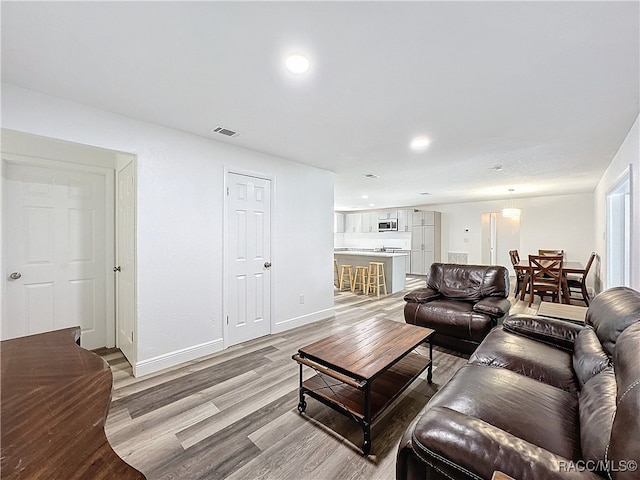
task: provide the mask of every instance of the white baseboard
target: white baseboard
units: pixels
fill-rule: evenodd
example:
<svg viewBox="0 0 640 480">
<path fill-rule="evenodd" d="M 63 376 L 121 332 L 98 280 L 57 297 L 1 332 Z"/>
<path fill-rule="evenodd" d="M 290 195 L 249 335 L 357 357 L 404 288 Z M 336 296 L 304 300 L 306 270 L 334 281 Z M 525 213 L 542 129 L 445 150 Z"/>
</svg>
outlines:
<svg viewBox="0 0 640 480">
<path fill-rule="evenodd" d="M 149 359 L 137 362 L 133 367 L 133 373 L 134 377 L 138 377 L 152 373 L 181 364 L 182 363 L 221 351 L 223 348 L 223 338 L 215 340 L 165 354 Z"/>
<path fill-rule="evenodd" d="M 297 327 L 306 325 L 317 321 L 326 319 L 335 316 L 335 308 L 328 308 L 330 309 L 321 310 L 310 314 L 281 321 L 276 323 L 273 327 L 272 333 L 280 333 Z"/>
</svg>

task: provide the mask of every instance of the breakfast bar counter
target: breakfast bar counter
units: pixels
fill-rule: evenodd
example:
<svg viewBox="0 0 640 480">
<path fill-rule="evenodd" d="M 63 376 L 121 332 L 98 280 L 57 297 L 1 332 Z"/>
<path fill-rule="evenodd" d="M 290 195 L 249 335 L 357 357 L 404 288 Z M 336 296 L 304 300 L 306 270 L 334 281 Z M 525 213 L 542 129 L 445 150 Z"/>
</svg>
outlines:
<svg viewBox="0 0 640 480">
<path fill-rule="evenodd" d="M 334 257 L 337 261 L 339 270 L 342 264 L 348 264 L 353 265 L 355 271 L 355 266 L 368 266 L 370 262 L 380 262 L 384 264 L 385 276 L 388 293 L 395 293 L 404 289 L 405 285 L 407 253 L 380 252 L 376 251 L 356 251 L 348 250 L 346 251 L 334 251 Z"/>
</svg>

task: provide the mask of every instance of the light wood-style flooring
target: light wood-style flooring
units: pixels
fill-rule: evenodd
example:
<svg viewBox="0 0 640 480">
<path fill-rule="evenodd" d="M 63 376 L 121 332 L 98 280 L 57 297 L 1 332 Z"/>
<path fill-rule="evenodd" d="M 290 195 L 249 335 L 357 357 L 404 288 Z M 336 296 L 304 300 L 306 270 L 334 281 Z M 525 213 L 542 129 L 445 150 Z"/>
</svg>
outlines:
<svg viewBox="0 0 640 480">
<path fill-rule="evenodd" d="M 231 479 L 318 480 L 394 480 L 397 445 L 407 426 L 437 390 L 441 388 L 466 361 L 464 356 L 435 347 L 434 352 L 433 384 L 421 378 L 414 382 L 374 424 L 372 430 L 372 454 L 365 458 L 361 453 L 362 429 L 353 421 L 308 397 L 306 414 L 298 414 L 298 365 L 291 358 L 299 347 L 340 331 L 371 317 L 383 317 L 403 322 L 404 294 L 412 289 L 425 286 L 425 277 L 408 277 L 405 291 L 379 298 L 346 292 L 335 292 L 336 317 L 309 325 L 235 346 L 213 355 L 147 376 L 134 378 L 129 364 L 117 348 L 95 351 L 110 363 L 114 376 L 114 390 L 106 427 L 108 439 L 117 453 L 151 480 Z M 536 313 L 537 304 L 529 308 L 512 298 L 512 313 Z"/>
</svg>

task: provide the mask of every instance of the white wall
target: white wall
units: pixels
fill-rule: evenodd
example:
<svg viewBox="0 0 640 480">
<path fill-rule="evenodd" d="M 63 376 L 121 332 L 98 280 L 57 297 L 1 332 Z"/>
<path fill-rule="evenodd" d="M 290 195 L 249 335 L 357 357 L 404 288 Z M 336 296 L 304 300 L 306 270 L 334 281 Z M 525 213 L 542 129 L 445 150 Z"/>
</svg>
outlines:
<svg viewBox="0 0 640 480">
<path fill-rule="evenodd" d="M 516 198 L 513 205 L 523 210 L 520 219 L 503 219 L 499 213 L 497 241 L 497 264 L 511 267 L 508 251 L 515 248 L 519 251 L 521 258 L 540 249 L 555 248 L 564 249 L 566 261 L 580 261 L 586 263 L 591 252 L 597 250 L 593 236 L 594 228 L 593 201 L 594 195 L 590 193 L 568 195 L 524 198 Z M 442 261 L 447 261 L 448 252 L 468 252 L 469 264 L 482 264 L 482 213 L 500 212 L 503 207 L 508 206 L 504 200 L 466 203 L 430 205 L 418 207 L 424 210 L 436 210 L 442 212 Z"/>
<path fill-rule="evenodd" d="M 631 165 L 631 202 L 632 206 L 631 245 L 631 287 L 640 291 L 640 134 L 639 117 L 637 117 L 627 136 L 602 177 L 596 188 L 594 198 L 595 222 L 595 239 L 597 251 L 601 253 L 601 264 L 600 273 L 602 288 L 607 288 L 606 271 L 606 197 L 610 190 L 615 186 Z"/>
<path fill-rule="evenodd" d="M 137 170 L 138 352 L 137 373 L 148 373 L 222 348 L 223 284 L 223 198 L 224 169 L 264 173 L 274 179 L 272 230 L 272 331 L 280 331 L 333 315 L 333 284 L 323 280 L 332 278 L 333 236 L 333 174 L 328 172 L 260 153 L 43 95 L 14 86 L 2 84 L 2 127 L 8 129 L 135 154 Z M 299 294 L 305 294 L 305 304 L 299 304 Z"/>
</svg>

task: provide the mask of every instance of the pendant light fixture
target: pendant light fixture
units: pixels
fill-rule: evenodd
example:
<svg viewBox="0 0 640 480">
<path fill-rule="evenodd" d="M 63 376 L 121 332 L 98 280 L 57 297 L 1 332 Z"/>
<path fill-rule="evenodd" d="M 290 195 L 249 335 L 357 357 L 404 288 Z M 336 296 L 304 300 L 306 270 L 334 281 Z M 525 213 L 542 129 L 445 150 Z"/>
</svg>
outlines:
<svg viewBox="0 0 640 480">
<path fill-rule="evenodd" d="M 519 218 L 521 214 L 521 209 L 517 208 L 514 207 L 514 202 L 513 195 L 514 189 L 510 188 L 509 191 L 511 195 L 510 202 L 510 206 L 502 209 L 502 216 L 506 218 Z"/>
</svg>

